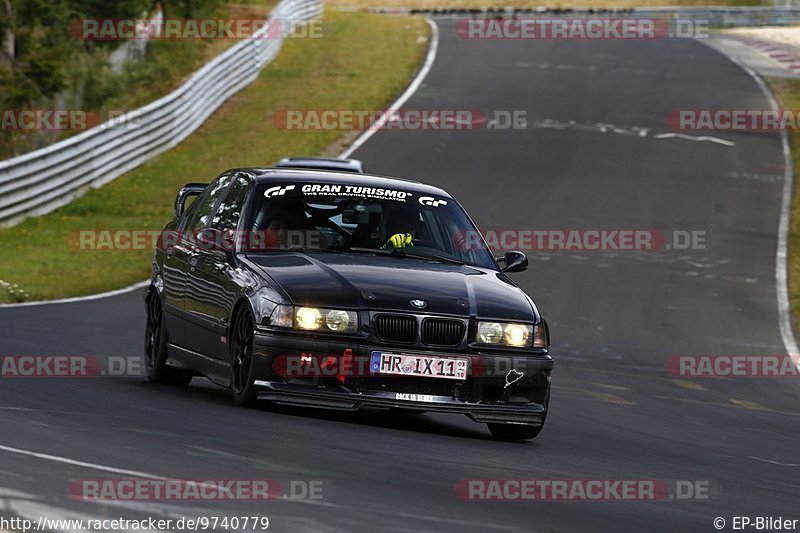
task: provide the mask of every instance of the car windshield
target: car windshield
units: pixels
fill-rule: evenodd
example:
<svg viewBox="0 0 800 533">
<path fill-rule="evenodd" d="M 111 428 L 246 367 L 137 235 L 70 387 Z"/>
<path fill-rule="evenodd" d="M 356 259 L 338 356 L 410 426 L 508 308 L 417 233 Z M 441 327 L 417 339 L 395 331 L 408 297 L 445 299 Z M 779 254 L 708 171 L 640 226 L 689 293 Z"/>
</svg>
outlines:
<svg viewBox="0 0 800 533">
<path fill-rule="evenodd" d="M 246 229 L 262 244 L 256 248 L 269 250 L 296 249 L 320 251 L 382 254 L 491 268 L 497 268 L 491 254 L 477 230 L 457 203 L 451 199 L 395 189 L 339 184 L 291 183 L 281 185 L 263 184 L 257 190 Z"/>
</svg>

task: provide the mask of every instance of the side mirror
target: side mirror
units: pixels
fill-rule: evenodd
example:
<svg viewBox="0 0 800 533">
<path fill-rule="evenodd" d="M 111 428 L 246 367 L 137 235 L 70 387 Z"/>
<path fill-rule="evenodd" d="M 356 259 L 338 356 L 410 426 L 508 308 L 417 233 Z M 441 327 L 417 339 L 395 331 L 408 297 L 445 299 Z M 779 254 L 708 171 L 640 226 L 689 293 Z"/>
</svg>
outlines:
<svg viewBox="0 0 800 533">
<path fill-rule="evenodd" d="M 202 194 L 207 186 L 207 184 L 195 183 L 190 183 L 182 187 L 177 196 L 175 202 L 175 218 L 181 218 L 185 210 L 185 205 L 188 198 Z"/>
<path fill-rule="evenodd" d="M 495 258 L 498 262 L 502 262 L 506 265 L 502 269 L 503 272 L 511 273 L 514 272 L 520 272 L 526 270 L 528 266 L 528 261 L 527 257 L 523 252 L 517 251 L 509 251 L 511 252 L 506 252 L 504 256 Z"/>
</svg>

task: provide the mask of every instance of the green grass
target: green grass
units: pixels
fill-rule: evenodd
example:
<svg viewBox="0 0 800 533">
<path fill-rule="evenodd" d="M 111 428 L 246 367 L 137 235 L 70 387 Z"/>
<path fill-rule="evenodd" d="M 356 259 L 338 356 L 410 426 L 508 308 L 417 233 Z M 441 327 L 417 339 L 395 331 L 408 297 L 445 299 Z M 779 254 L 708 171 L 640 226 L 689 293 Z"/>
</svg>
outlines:
<svg viewBox="0 0 800 533">
<path fill-rule="evenodd" d="M 289 39 L 275 61 L 265 68 L 258 80 L 227 102 L 201 129 L 177 147 L 99 189 L 48 215 L 28 220 L 12 228 L 0 230 L 0 280 L 18 285 L 23 292 L 12 292 L 0 282 L 0 301 L 6 302 L 76 296 L 116 289 L 148 278 L 153 251 L 80 251 L 68 241 L 76 231 L 90 229 L 160 229 L 171 217 L 174 197 L 181 184 L 194 181 L 209 181 L 226 169 L 243 166 L 269 166 L 282 156 L 318 154 L 342 136 L 341 131 L 288 131 L 279 129 L 272 120 L 275 112 L 282 109 L 381 109 L 406 87 L 422 62 L 427 49 L 428 26 L 421 17 L 390 17 L 377 15 L 326 12 L 321 39 Z"/>
<path fill-rule="evenodd" d="M 788 270 L 790 303 L 795 329 L 800 325 L 800 132 L 796 130 L 790 132 L 790 138 L 794 170 L 794 188 L 788 237 Z M 772 78 L 768 80 L 773 91 L 780 101 L 782 109 L 800 109 L 800 80 Z"/>
</svg>

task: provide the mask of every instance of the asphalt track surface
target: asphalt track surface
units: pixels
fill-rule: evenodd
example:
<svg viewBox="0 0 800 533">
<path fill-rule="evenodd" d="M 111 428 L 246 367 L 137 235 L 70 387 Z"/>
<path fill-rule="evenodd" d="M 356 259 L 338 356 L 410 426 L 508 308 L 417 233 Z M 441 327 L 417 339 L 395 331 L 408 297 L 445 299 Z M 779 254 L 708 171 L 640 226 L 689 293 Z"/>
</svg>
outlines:
<svg viewBox="0 0 800 533">
<path fill-rule="evenodd" d="M 485 427 L 465 418 L 440 415 L 414 416 L 373 411 L 354 414 L 263 406 L 253 409 L 235 408 L 227 393 L 198 378 L 185 390 L 150 385 L 141 377 L 78 379 L 2 379 L 0 394 L 0 466 L 0 515 L 124 517 L 259 514 L 268 516 L 275 531 L 714 531 L 713 518 L 740 515 L 800 518 L 797 508 L 800 435 L 797 384 L 793 379 L 675 379 L 664 370 L 670 355 L 783 354 L 775 287 L 775 257 L 784 165 L 778 134 L 718 134 L 735 145 L 655 136 L 668 131 L 664 117 L 673 108 L 769 108 L 768 101 L 752 78 L 725 57 L 698 42 L 686 40 L 579 42 L 551 41 L 466 41 L 456 37 L 451 20 L 442 19 L 439 55 L 423 86 L 404 107 L 527 111 L 529 128 L 511 131 L 431 132 L 381 131 L 356 152 L 372 172 L 414 177 L 446 188 L 460 200 L 481 227 L 554 228 L 652 228 L 706 231 L 706 250 L 643 252 L 555 252 L 531 254 L 531 268 L 515 276 L 550 319 L 556 364 L 550 417 L 540 438 L 527 444 L 492 441 Z M 1 354 L 91 354 L 99 357 L 140 355 L 145 317 L 140 291 L 98 301 L 0 310 Z M 175 479 L 326 479 L 323 501 L 98 504 L 73 500 L 66 493 L 69 480 L 119 478 L 121 474 L 10 452 L 8 447 Z M 453 494 L 457 480 L 476 478 L 707 480 L 709 500 L 518 502 L 463 502 Z M 622 133 L 629 127 L 646 128 L 645 136 Z M 597 123 L 618 125 L 617 133 Z"/>
</svg>

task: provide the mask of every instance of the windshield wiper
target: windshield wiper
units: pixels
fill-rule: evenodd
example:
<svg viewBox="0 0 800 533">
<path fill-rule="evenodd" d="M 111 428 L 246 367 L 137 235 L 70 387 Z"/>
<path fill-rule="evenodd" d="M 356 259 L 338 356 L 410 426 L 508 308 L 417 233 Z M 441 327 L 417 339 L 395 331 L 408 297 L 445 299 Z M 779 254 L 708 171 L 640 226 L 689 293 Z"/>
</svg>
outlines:
<svg viewBox="0 0 800 533">
<path fill-rule="evenodd" d="M 447 263 L 460 265 L 464 265 L 464 261 L 446 256 L 435 254 L 410 253 L 404 250 L 391 250 L 392 255 L 409 258 L 427 260 L 432 260 Z"/>
<path fill-rule="evenodd" d="M 372 253 L 378 255 L 384 255 L 396 257 L 434 261 L 460 265 L 464 265 L 464 262 L 458 259 L 440 255 L 415 253 L 400 249 L 385 250 L 381 249 L 361 247 L 348 247 L 346 248 L 342 248 L 343 251 L 365 253 Z"/>
</svg>

